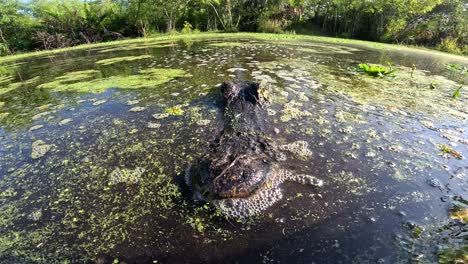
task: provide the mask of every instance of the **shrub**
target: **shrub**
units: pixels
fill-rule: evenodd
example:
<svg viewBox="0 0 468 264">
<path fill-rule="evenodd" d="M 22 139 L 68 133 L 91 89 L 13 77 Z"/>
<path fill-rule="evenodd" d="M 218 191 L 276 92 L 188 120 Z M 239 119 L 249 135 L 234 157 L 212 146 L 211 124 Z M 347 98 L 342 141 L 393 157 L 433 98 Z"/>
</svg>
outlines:
<svg viewBox="0 0 468 264">
<path fill-rule="evenodd" d="M 284 24 L 282 21 L 273 19 L 260 19 L 258 27 L 258 30 L 265 33 L 283 33 Z"/>
<path fill-rule="evenodd" d="M 5 43 L 0 43 L 0 56 L 6 55 L 10 53 L 9 52 L 8 45 Z"/>
<path fill-rule="evenodd" d="M 182 34 L 188 34 L 192 33 L 193 27 L 189 22 L 185 21 L 183 27 L 181 31 Z"/>
<path fill-rule="evenodd" d="M 444 39 L 443 39 L 441 43 L 436 46 L 438 47 L 436 47 L 438 50 L 450 53 L 461 54 L 463 53 L 459 46 L 458 47 L 457 39 L 451 38 L 452 37 L 448 37 Z"/>
</svg>

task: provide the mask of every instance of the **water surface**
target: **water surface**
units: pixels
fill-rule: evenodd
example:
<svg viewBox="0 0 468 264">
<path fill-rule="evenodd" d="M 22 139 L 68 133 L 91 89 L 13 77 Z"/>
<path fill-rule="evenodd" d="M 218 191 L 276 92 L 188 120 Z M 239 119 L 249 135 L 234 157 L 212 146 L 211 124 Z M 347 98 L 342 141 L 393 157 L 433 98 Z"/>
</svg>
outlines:
<svg viewBox="0 0 468 264">
<path fill-rule="evenodd" d="M 249 39 L 214 39 L 199 41 L 173 41 L 125 44 L 37 57 L 0 65 L 0 263 L 82 263 L 123 261 L 130 263 L 236 262 L 243 263 L 379 263 L 437 262 L 445 258 L 466 260 L 467 230 L 466 224 L 468 184 L 468 106 L 466 58 L 445 57 L 410 51 L 390 51 L 359 45 L 326 43 L 307 41 L 264 41 Z M 271 90 L 269 110 L 270 135 L 278 145 L 306 141 L 311 154 L 305 160 L 289 155 L 282 166 L 293 173 L 313 175 L 325 182 L 320 188 L 290 182 L 283 184 L 284 199 L 254 218 L 243 220 L 227 219 L 209 204 L 193 201 L 183 179 L 184 170 L 203 156 L 222 129 L 222 114 L 219 84 L 226 80 L 253 80 L 268 84 Z M 396 67 L 396 75 L 380 78 L 367 76 L 353 70 L 360 62 Z M 457 99 L 451 96 L 461 85 L 461 94 Z"/>
</svg>

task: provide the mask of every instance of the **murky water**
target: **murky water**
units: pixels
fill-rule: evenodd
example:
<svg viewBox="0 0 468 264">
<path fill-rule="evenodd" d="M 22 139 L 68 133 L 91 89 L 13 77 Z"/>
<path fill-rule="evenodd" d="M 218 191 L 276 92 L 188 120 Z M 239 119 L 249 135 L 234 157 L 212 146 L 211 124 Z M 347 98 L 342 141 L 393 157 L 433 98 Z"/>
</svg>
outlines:
<svg viewBox="0 0 468 264">
<path fill-rule="evenodd" d="M 267 42 L 249 39 L 212 40 L 128 44 L 33 58 L 2 65 L 0 71 L 0 263 L 118 263 L 176 263 L 199 262 L 280 263 L 398 263 L 467 260 L 468 132 L 468 106 L 466 58 L 442 57 L 422 53 L 387 51 L 365 46 L 298 41 Z M 288 182 L 282 185 L 283 199 L 259 215 L 247 220 L 227 219 L 211 205 L 193 201 L 189 191 L 183 182 L 184 170 L 204 155 L 221 130 L 222 114 L 219 84 L 225 80 L 252 80 L 262 81 L 270 86 L 269 124 L 270 137 L 281 146 L 306 141 L 307 156 L 299 156 L 286 152 L 287 160 L 280 165 L 292 173 L 312 175 L 324 181 L 323 187 L 314 187 Z M 356 72 L 353 68 L 360 63 L 373 63 L 387 66 L 389 62 L 397 69 L 395 76 L 376 78 Z M 459 86 L 463 86 L 459 98 L 451 98 Z"/>
</svg>

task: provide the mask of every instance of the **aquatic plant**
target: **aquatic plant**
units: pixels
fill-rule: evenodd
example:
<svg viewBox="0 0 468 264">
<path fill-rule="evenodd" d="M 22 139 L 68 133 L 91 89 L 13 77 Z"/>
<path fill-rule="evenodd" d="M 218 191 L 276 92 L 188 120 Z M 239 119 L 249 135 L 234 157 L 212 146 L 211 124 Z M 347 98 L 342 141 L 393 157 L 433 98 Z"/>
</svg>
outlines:
<svg viewBox="0 0 468 264">
<path fill-rule="evenodd" d="M 152 58 L 152 56 L 150 55 L 143 55 L 139 56 L 132 56 L 118 57 L 107 59 L 103 59 L 96 62 L 96 64 L 103 66 L 106 66 L 111 65 L 116 63 L 125 62 L 129 62 L 138 60 L 142 60 Z"/>
<path fill-rule="evenodd" d="M 362 72 L 370 76 L 377 77 L 389 76 L 397 70 L 392 68 L 388 69 L 384 67 L 376 65 L 372 65 L 363 63 L 361 64 L 359 64 L 358 68 L 354 68 L 359 72 Z"/>
<path fill-rule="evenodd" d="M 459 86 L 454 93 L 453 92 L 452 98 L 458 98 L 460 96 L 460 92 L 462 88 L 462 86 Z"/>
<path fill-rule="evenodd" d="M 445 154 L 449 154 L 458 159 L 462 160 L 463 158 L 462 154 L 446 145 L 442 144 L 439 144 L 438 147 L 442 152 L 443 156 Z"/>
<path fill-rule="evenodd" d="M 181 115 L 185 112 L 184 111 L 181 107 L 177 106 L 173 106 L 175 107 L 170 107 L 165 109 L 166 112 L 171 115 Z"/>
<path fill-rule="evenodd" d="M 152 87 L 165 83 L 175 78 L 180 77 L 185 75 L 185 71 L 180 69 L 155 68 L 151 69 L 140 70 L 138 74 L 125 76 L 121 75 L 106 77 L 98 77 L 101 76 L 100 71 L 93 70 L 73 72 L 67 73 L 62 76 L 55 78 L 54 81 L 42 84 L 37 86 L 39 88 L 46 89 L 50 89 L 57 92 L 62 91 L 96 93 L 100 93 L 112 87 L 128 89 L 134 89 Z"/>
<path fill-rule="evenodd" d="M 460 64 L 450 63 L 445 64 L 446 68 L 451 71 L 458 72 L 462 74 L 464 74 L 468 72 L 468 67 L 465 66 Z"/>
<path fill-rule="evenodd" d="M 42 157 L 48 153 L 54 145 L 50 144 L 46 144 L 44 141 L 40 140 L 36 140 L 36 141 L 32 143 L 31 149 L 31 158 L 33 159 L 37 159 Z"/>
<path fill-rule="evenodd" d="M 458 220 L 466 224 L 467 222 L 468 224 L 468 208 L 464 206 L 458 205 L 454 205 L 450 210 L 450 218 Z"/>
</svg>

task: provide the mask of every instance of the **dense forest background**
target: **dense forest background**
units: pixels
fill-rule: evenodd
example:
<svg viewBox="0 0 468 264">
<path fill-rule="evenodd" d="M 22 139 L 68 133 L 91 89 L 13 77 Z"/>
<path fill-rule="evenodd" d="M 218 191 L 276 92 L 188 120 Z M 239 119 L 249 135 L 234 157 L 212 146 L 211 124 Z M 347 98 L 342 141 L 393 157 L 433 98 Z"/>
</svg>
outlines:
<svg viewBox="0 0 468 264">
<path fill-rule="evenodd" d="M 332 36 L 433 47 L 444 51 L 461 54 L 468 54 L 467 42 L 468 38 L 468 0 L 91 0 L 0 0 L 0 55 L 40 49 L 51 49 L 96 42 L 143 36 L 149 36 L 163 32 L 172 33 L 195 33 L 201 31 L 224 31 L 228 32 L 245 31 L 261 32 L 322 34 Z"/>
</svg>

